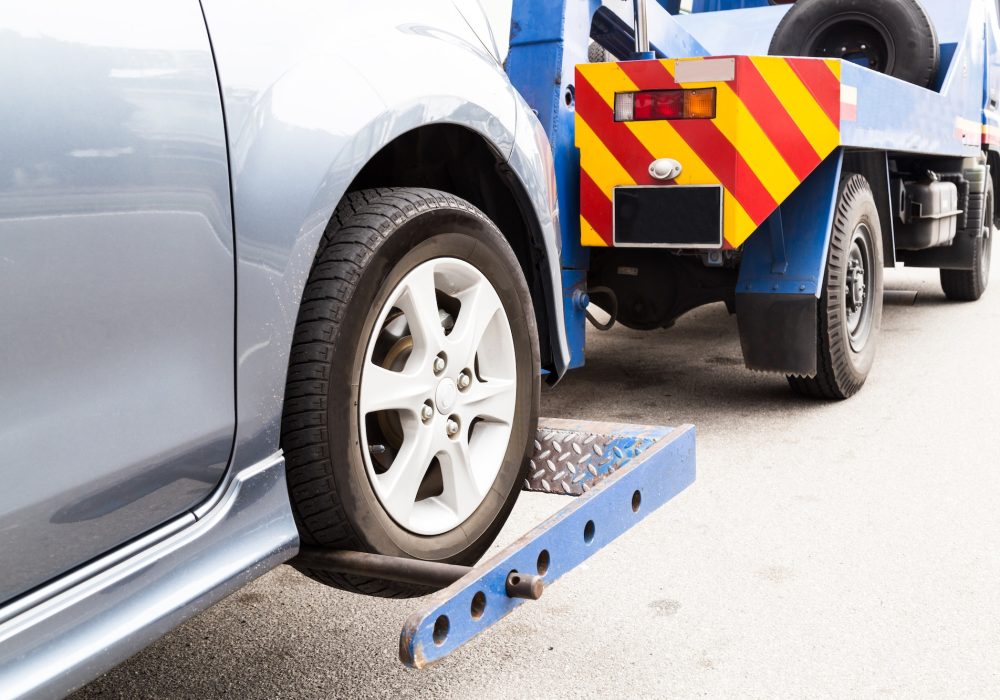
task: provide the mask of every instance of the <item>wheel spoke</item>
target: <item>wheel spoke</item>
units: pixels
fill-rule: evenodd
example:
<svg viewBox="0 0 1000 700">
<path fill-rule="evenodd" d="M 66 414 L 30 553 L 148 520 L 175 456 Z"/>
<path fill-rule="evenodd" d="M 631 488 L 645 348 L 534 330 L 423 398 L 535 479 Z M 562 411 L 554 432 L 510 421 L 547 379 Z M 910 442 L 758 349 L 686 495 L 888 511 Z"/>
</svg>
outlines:
<svg viewBox="0 0 1000 700">
<path fill-rule="evenodd" d="M 513 379 L 491 379 L 484 382 L 476 380 L 462 398 L 460 413 L 467 426 L 472 419 L 477 418 L 510 424 L 513 418 L 516 396 L 516 387 Z"/>
<path fill-rule="evenodd" d="M 378 477 L 380 489 L 380 496 L 386 507 L 396 518 L 405 522 L 413 509 L 419 488 L 437 451 L 434 436 L 434 426 L 425 426 L 416 418 L 404 421 L 404 441 L 389 470 Z"/>
<path fill-rule="evenodd" d="M 484 334 L 496 315 L 501 309 L 502 304 L 496 292 L 489 283 L 484 280 L 472 287 L 460 296 L 461 306 L 455 326 L 448 339 L 454 350 L 455 359 L 467 366 L 472 366 L 476 354 L 479 350 Z"/>
<path fill-rule="evenodd" d="M 413 350 L 407 364 L 409 367 L 426 364 L 432 356 L 440 351 L 444 334 L 437 301 L 433 267 L 429 265 L 416 269 L 409 277 L 404 291 L 397 303 L 406 316 L 414 343 Z"/>
<path fill-rule="evenodd" d="M 468 442 L 464 439 L 450 440 L 439 457 L 442 470 L 443 484 L 443 492 L 439 498 L 454 512 L 460 516 L 468 515 L 462 509 L 468 509 L 469 504 L 477 504 L 482 501 L 483 490 L 476 481 L 469 448 Z"/>
<path fill-rule="evenodd" d="M 392 371 L 368 362 L 362 374 L 359 395 L 359 407 L 362 415 L 385 410 L 397 410 L 416 415 L 423 404 L 433 393 L 432 380 L 430 376 L 425 377 L 421 372 L 408 373 Z"/>
</svg>

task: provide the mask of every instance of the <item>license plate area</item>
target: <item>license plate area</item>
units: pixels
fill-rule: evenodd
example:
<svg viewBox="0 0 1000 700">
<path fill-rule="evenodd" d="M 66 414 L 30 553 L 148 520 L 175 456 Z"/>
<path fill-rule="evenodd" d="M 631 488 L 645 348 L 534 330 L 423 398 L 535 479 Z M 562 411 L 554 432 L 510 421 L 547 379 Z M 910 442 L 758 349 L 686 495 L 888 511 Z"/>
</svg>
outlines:
<svg viewBox="0 0 1000 700">
<path fill-rule="evenodd" d="M 721 248 L 723 244 L 723 188 L 719 185 L 676 185 L 672 186 L 623 186 L 614 188 L 613 212 L 614 220 L 614 246 L 619 247 L 662 248 Z"/>
</svg>

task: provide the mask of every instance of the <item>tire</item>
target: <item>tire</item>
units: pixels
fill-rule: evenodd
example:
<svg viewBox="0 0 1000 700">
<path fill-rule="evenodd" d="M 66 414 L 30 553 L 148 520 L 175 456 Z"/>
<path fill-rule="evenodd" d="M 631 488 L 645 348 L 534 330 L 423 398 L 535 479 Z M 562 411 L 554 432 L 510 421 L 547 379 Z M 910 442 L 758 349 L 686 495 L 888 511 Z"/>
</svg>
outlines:
<svg viewBox="0 0 1000 700">
<path fill-rule="evenodd" d="M 988 176 L 985 202 L 983 213 L 982 235 L 976 240 L 974 266 L 971 270 L 940 270 L 941 285 L 947 298 L 956 301 L 976 301 L 982 297 L 988 285 L 991 265 L 991 252 L 993 240 L 998 230 L 998 221 L 996 212 L 992 177 Z"/>
<path fill-rule="evenodd" d="M 540 385 L 538 337 L 530 293 L 512 248 L 493 223 L 473 205 L 449 194 L 428 189 L 395 188 L 350 192 L 337 209 L 325 235 L 304 292 L 291 351 L 281 437 L 293 510 L 303 544 L 466 565 L 476 562 L 492 542 L 514 505 L 537 426 Z M 429 593 L 431 588 L 298 568 L 320 582 L 350 591 L 385 597 L 407 597 Z"/>
<path fill-rule="evenodd" d="M 815 377 L 788 376 L 789 385 L 799 394 L 810 397 L 842 400 L 856 394 L 864 384 L 874 362 L 882 314 L 883 290 L 883 253 L 880 222 L 873 194 L 865 177 L 849 173 L 842 180 L 834 219 L 822 293 L 818 308 L 817 373 Z"/>
<path fill-rule="evenodd" d="M 770 55 L 841 58 L 923 87 L 931 87 L 937 79 L 940 62 L 940 49 L 934 28 L 926 12 L 917 0 L 799 0 L 782 19 L 775 31 L 769 50 Z"/>
</svg>

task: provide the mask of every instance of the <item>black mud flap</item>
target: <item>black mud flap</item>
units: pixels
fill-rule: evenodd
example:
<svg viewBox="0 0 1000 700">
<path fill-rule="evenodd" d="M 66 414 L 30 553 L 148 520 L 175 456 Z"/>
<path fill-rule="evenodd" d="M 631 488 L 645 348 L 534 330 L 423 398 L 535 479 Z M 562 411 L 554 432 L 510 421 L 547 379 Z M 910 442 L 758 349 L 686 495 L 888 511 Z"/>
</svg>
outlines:
<svg viewBox="0 0 1000 700">
<path fill-rule="evenodd" d="M 813 377 L 817 372 L 818 299 L 812 295 L 768 294 L 736 294 L 736 311 L 742 349 L 746 366 L 752 370 Z"/>
</svg>

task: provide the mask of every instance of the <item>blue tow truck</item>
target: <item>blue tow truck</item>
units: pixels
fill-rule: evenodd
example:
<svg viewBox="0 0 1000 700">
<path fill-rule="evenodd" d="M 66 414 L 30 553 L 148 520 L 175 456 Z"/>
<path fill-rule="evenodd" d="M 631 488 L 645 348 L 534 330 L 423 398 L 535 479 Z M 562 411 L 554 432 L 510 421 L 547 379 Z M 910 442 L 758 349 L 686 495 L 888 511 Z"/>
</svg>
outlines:
<svg viewBox="0 0 1000 700">
<path fill-rule="evenodd" d="M 888 0 L 862 3 L 849 0 L 695 0 L 688 14 L 676 0 L 634 1 L 631 19 L 596 0 L 514 1 L 507 70 L 511 80 L 539 116 L 553 148 L 561 213 L 563 301 L 572 348 L 572 366 L 583 365 L 585 325 L 591 302 L 627 326 L 643 329 L 669 326 L 679 315 L 701 304 L 724 301 L 737 316 L 747 367 L 786 375 L 793 390 L 809 396 L 844 399 L 859 391 L 872 365 L 881 318 L 883 269 L 897 264 L 940 269 L 943 289 L 952 300 L 975 301 L 986 291 L 996 216 L 993 193 L 1000 184 L 1000 31 L 996 0 Z M 484 607 L 491 613 L 455 624 L 481 587 L 501 593 L 506 572 L 532 570 L 529 552 L 554 547 L 586 555 L 586 543 L 575 542 L 591 504 L 578 503 L 506 551 L 434 597 L 429 608 L 413 616 L 404 630 L 400 656 L 407 665 L 425 666 L 506 613 L 515 603 Z M 644 461 L 634 464 L 637 479 Z"/>
<path fill-rule="evenodd" d="M 584 298 L 607 310 L 613 320 L 635 329 L 668 328 L 683 313 L 704 303 L 723 302 L 736 314 L 745 362 L 749 369 L 785 375 L 793 390 L 808 396 L 843 400 L 860 390 L 874 362 L 882 311 L 883 269 L 898 265 L 937 268 L 949 300 L 976 301 L 987 288 L 996 218 L 994 198 L 1000 164 L 1000 62 L 997 4 L 994 0 L 798 0 L 695 0 L 688 15 L 670 0 L 635 6 L 635 34 L 625 19 L 597 2 L 546 3 L 543 10 L 526 1 L 516 3 L 508 69 L 514 82 L 544 118 L 556 157 L 563 217 L 563 259 L 566 302 L 579 338 L 584 324 Z M 598 44 L 597 64 L 586 49 L 590 40 Z M 582 341 L 574 358 L 582 363 Z"/>
<path fill-rule="evenodd" d="M 1000 173 L 1000 36 L 997 0 L 693 0 L 633 0 L 630 14 L 597 0 L 514 0 L 506 70 L 510 83 L 538 117 L 551 148 L 554 181 L 530 184 L 558 197 L 561 245 L 557 270 L 547 249 L 520 251 L 547 259 L 541 306 L 561 307 L 568 344 L 549 358 L 552 375 L 584 364 L 586 323 L 660 329 L 699 305 L 723 301 L 736 316 L 747 367 L 782 374 L 800 394 L 843 399 L 859 391 L 873 364 L 881 317 L 883 269 L 900 263 L 940 269 L 943 289 L 951 299 L 974 301 L 987 289 Z M 58 584 L 23 590 L 0 613 L 0 643 L 21 637 L 20 647 L 0 645 L 0 675 L 19 695 L 80 683 L 267 569 L 287 561 L 313 576 L 364 593 L 353 581 L 389 581 L 432 593 L 406 621 L 399 642 L 400 660 L 415 669 L 430 665 L 495 624 L 695 481 L 695 429 L 540 419 L 526 462 L 510 459 L 526 490 L 573 497 L 567 506 L 509 546 L 472 567 L 432 552 L 421 558 L 401 547 L 341 546 L 313 535 L 349 531 L 342 512 L 309 512 L 310 498 L 328 498 L 329 474 L 295 467 L 294 459 L 333 463 L 325 399 L 311 368 L 347 365 L 322 338 L 306 337 L 284 383 L 295 319 L 282 316 L 285 347 L 252 322 L 238 373 L 250 373 L 258 402 L 240 406 L 241 432 L 259 428 L 260 440 L 226 436 L 225 450 L 272 450 L 218 484 L 205 482 L 209 501 L 184 504 L 180 520 L 80 568 Z M 287 42 L 247 42 L 243 7 L 206 5 L 189 23 L 202 47 L 192 55 L 204 62 L 215 134 L 197 142 L 214 154 L 215 184 L 227 196 L 232 183 L 237 227 L 252 242 L 236 266 L 249 303 L 236 306 L 236 315 L 303 302 L 305 325 L 319 306 L 337 323 L 346 276 L 314 279 L 315 296 L 301 295 L 314 257 L 269 239 L 277 209 L 293 201 L 294 187 L 272 196 L 273 166 L 290 181 L 304 174 L 286 153 L 296 134 L 301 163 L 311 163 L 303 134 L 338 135 L 315 126 L 330 116 L 316 108 L 315 81 L 331 73 L 328 64 L 290 72 L 285 83 L 254 102 L 249 75 L 268 87 L 273 56 L 284 57 L 302 27 L 274 25 Z M 343 244 L 372 253 L 382 222 L 447 210 L 467 224 L 474 206 L 380 177 L 400 163 L 460 145 L 434 125 L 443 140 L 398 139 L 351 178 L 361 189 L 335 213 L 357 224 Z M 378 343 L 348 342 L 360 366 L 382 378 L 407 362 L 415 341 L 402 333 L 398 306 L 440 334 L 462 305 L 421 298 L 407 281 L 374 328 Z M 342 442 L 368 462 L 353 475 L 370 488 L 391 470 L 392 435 L 406 428 L 400 421 L 382 421 L 353 398 L 330 404 L 355 432 Z M 437 382 L 434 396 L 406 415 L 410 425 L 438 425 L 456 445 L 464 438 L 459 417 L 450 415 L 462 391 L 486 383 L 474 358 L 453 379 L 445 352 L 420 357 Z M 230 169 L 217 86 L 246 128 L 230 131 L 235 145 L 260 137 L 268 148 L 234 152 Z M 340 192 L 325 191 L 301 229 L 316 245 Z M 499 363 L 538 392 L 537 357 Z M 103 493 L 57 513 L 73 524 L 106 500 Z M 466 156 L 471 171 L 487 162 L 503 179 L 508 164 L 473 148 Z M 504 197 L 483 196 L 482 207 L 498 218 L 514 212 L 509 190 Z M 216 559 L 200 554 L 199 538 L 240 545 Z M 409 544 L 454 531 L 431 524 L 406 531 Z M 378 131 L 342 150 L 350 156 L 400 125 L 377 122 Z M 181 602 L 164 570 L 198 584 Z M 109 74 L 154 80 L 174 73 L 143 68 Z M 132 150 L 90 150 L 80 157 L 130 156 Z M 327 266 L 341 270 L 354 260 L 334 250 Z M 371 103 L 408 94 L 406 81 L 396 81 L 394 95 L 373 95 Z M 80 631 L 85 623 L 103 635 L 100 650 Z M 480 173 L 464 170 L 446 183 L 457 188 Z M 360 115 L 319 99 L 338 119 Z M 209 49 L 235 62 L 222 61 L 218 84 Z M 431 119 L 419 102 L 399 114 Z M 454 280 L 469 279 L 469 269 L 452 260 Z M 327 172 L 314 164 L 308 173 L 328 187 Z M 365 95 L 372 87 L 359 77 L 351 88 Z M 92 600 L 75 597 L 76 584 L 86 585 Z M 599 322 L 590 306 L 606 310 L 611 322 Z M 532 163 L 548 166 L 544 143 Z M 384 339 L 379 366 L 369 357 Z M 333 389 L 358 389 L 349 377 Z M 355 75 L 347 60 L 334 72 Z M 504 79 L 492 57 L 490 75 Z"/>
</svg>

